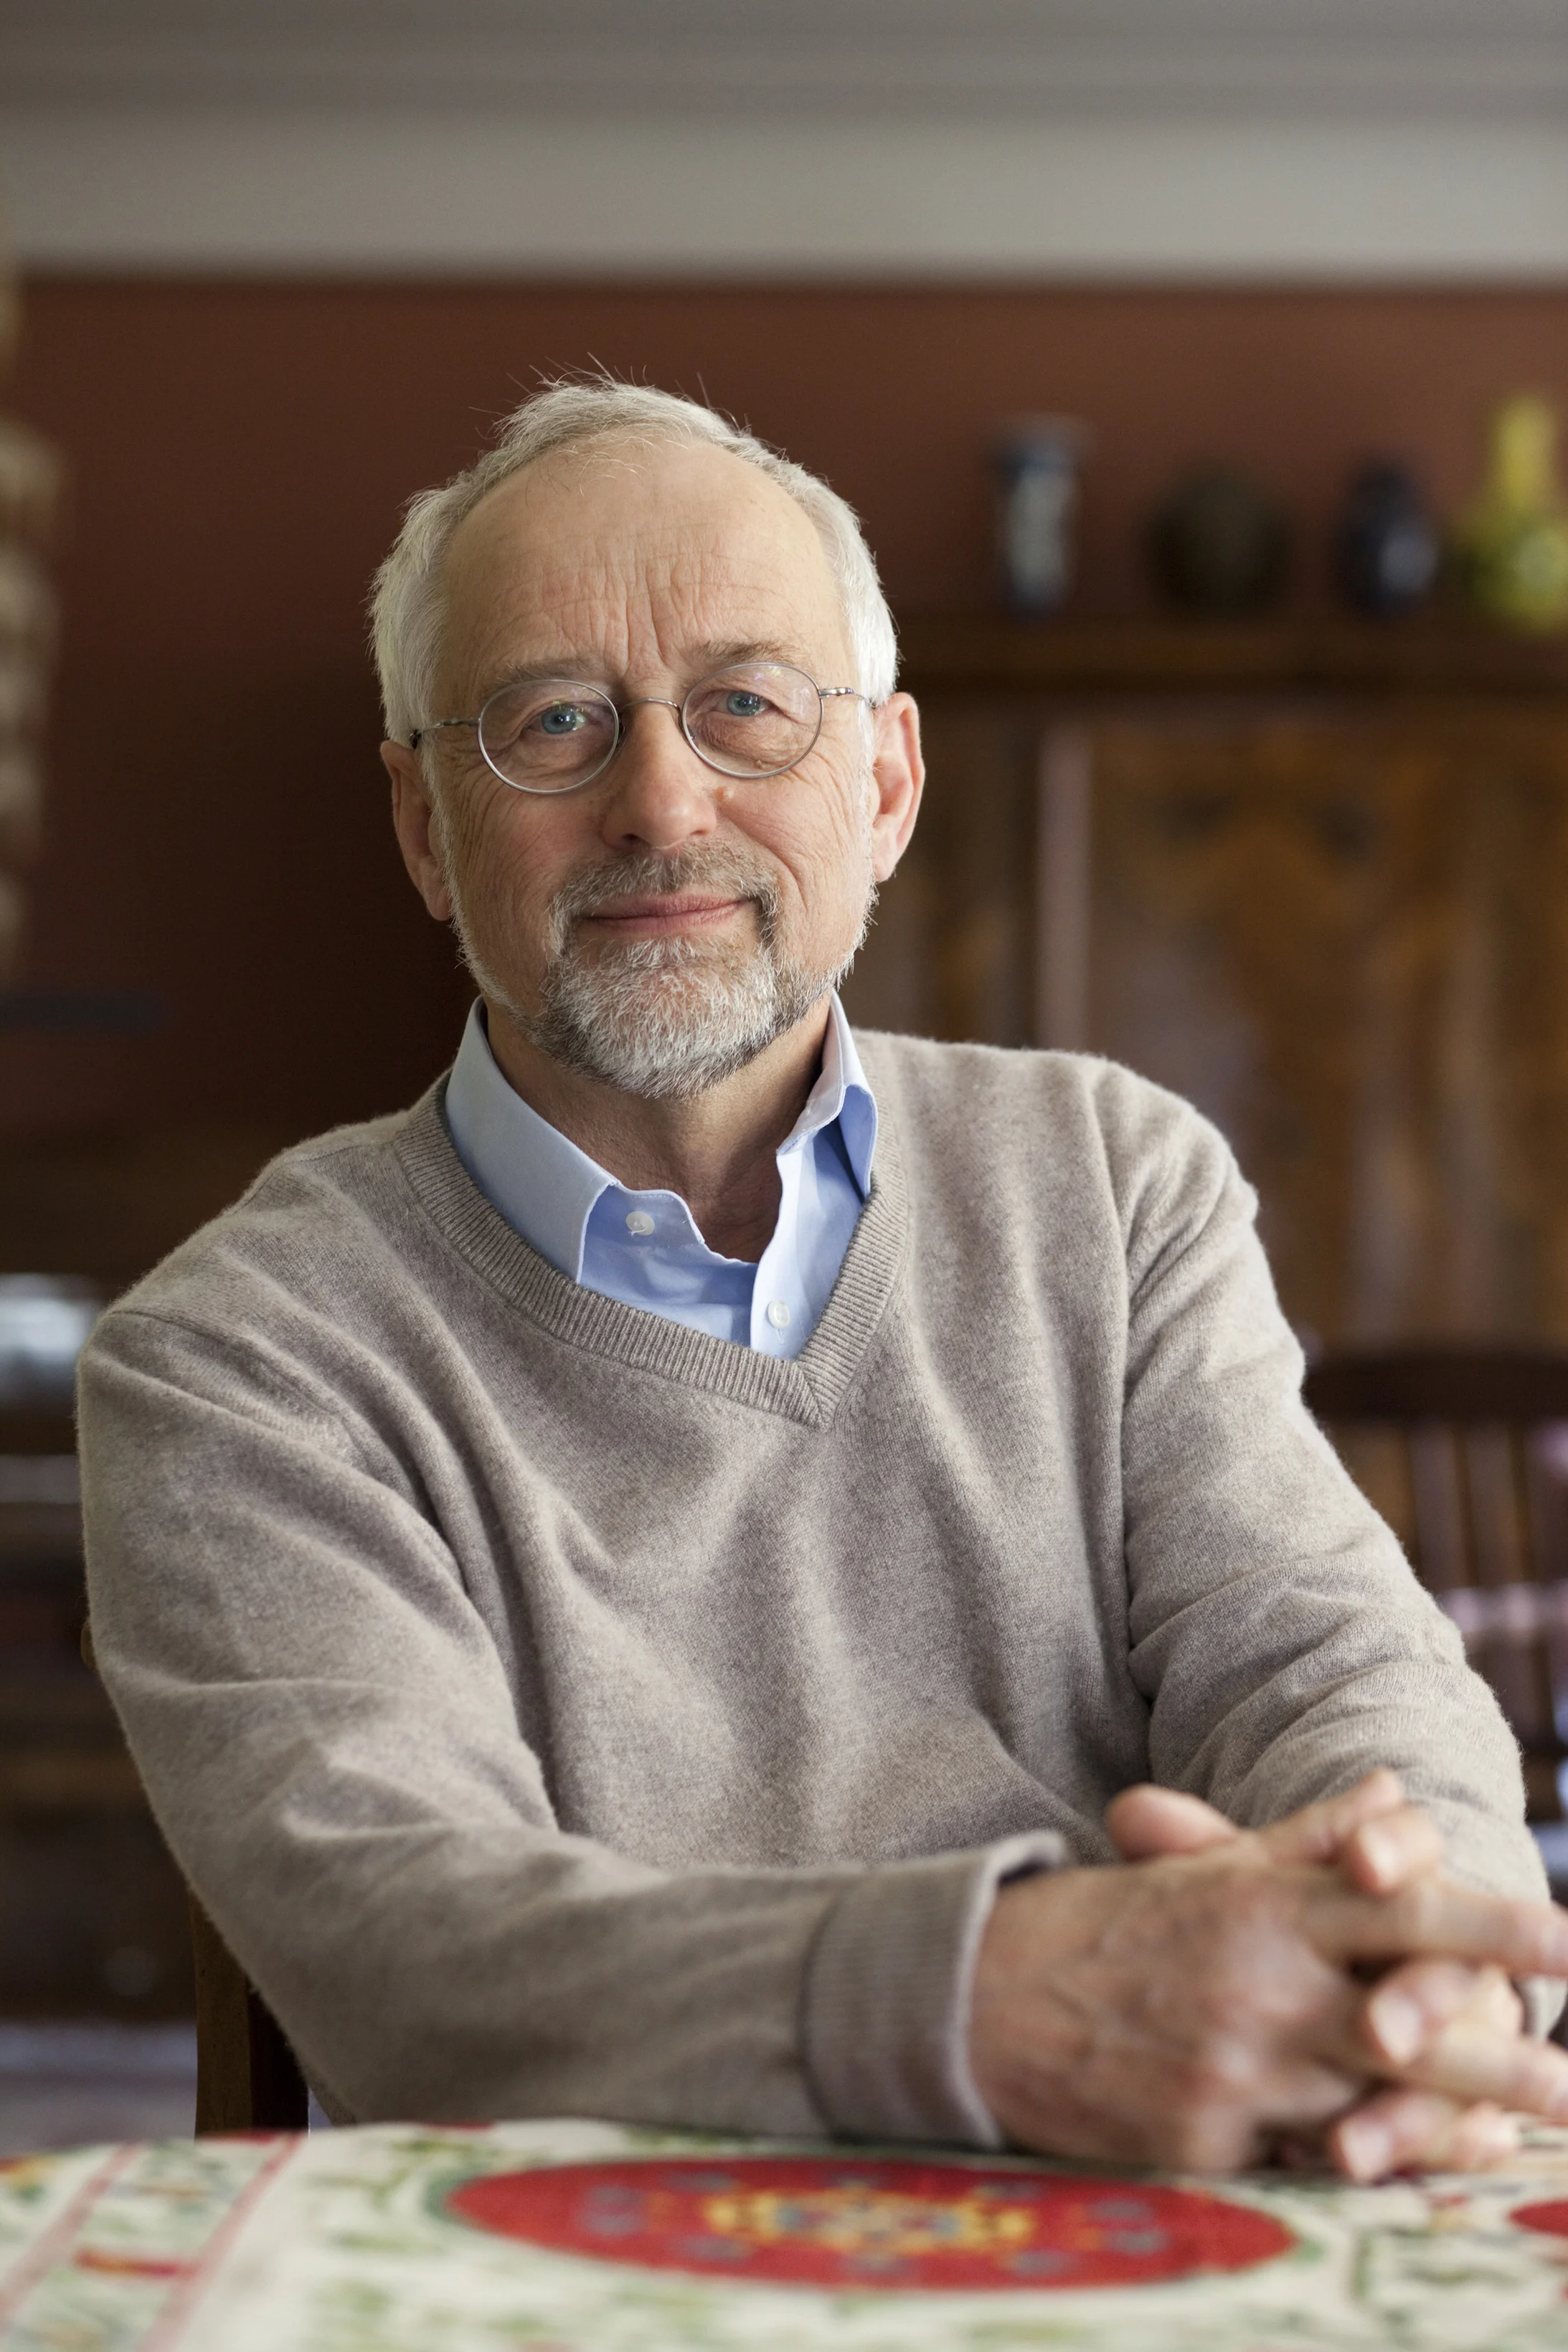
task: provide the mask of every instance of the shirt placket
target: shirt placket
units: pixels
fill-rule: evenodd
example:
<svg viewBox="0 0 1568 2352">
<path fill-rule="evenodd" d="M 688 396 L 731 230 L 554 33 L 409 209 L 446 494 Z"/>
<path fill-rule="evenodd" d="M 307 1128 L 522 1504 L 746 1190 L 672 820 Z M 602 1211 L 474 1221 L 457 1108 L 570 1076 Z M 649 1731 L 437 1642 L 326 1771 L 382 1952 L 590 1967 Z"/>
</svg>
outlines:
<svg viewBox="0 0 1568 2352">
<path fill-rule="evenodd" d="M 772 1239 L 758 1264 L 753 1282 L 750 1342 L 755 1349 L 777 1358 L 792 1358 L 803 1343 L 807 1329 L 808 1304 L 802 1281 L 797 1244 L 804 1152 L 811 1146 L 808 1138 L 792 1142 L 777 1158 L 782 1188 L 779 1212 Z"/>
</svg>

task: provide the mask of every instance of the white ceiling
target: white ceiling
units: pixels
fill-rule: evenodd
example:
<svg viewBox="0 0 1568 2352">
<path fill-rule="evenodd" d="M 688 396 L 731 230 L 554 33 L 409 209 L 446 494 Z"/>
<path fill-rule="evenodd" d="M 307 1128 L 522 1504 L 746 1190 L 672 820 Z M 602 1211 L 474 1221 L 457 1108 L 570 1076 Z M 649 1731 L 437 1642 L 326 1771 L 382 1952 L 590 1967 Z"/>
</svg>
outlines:
<svg viewBox="0 0 1568 2352">
<path fill-rule="evenodd" d="M 671 104 L 691 109 L 1000 110 L 1300 109 L 1545 110 L 1568 106 L 1568 0 L 0 0 L 0 61 L 10 101 L 386 102 L 453 100 L 524 107 Z"/>
<path fill-rule="evenodd" d="M 716 276 L 1011 276 L 1568 279 L 1568 0 L 0 0 L 0 198 L 23 261 L 50 268 Z"/>
</svg>

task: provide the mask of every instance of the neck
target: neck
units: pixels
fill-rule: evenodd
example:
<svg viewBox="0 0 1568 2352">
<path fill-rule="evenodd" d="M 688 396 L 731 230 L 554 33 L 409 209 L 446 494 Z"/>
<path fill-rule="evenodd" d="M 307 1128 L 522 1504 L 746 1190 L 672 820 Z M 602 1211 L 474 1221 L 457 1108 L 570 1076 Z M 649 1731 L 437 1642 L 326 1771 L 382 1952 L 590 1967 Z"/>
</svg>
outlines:
<svg viewBox="0 0 1568 2352">
<path fill-rule="evenodd" d="M 775 1154 L 798 1118 L 818 1073 L 830 1013 L 826 1000 L 729 1080 L 692 1097 L 656 1101 L 636 1097 L 563 1067 L 531 1043 L 502 1010 L 486 998 L 486 1017 L 491 1053 L 507 1081 L 533 1109 L 631 1191 L 668 1190 L 684 1199 L 708 1247 L 728 1257 L 755 1261 L 764 1250 L 776 1224 L 781 1191 Z"/>
</svg>

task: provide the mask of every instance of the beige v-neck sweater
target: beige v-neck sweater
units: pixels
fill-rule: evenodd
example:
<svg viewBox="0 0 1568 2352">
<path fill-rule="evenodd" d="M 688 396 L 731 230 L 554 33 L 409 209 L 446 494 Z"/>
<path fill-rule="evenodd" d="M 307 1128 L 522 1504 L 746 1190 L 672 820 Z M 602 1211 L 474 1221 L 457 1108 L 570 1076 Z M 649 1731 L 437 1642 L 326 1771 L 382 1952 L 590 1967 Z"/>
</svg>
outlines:
<svg viewBox="0 0 1568 2352">
<path fill-rule="evenodd" d="M 81 1412 L 90 1600 L 98 1658 L 171 1846 L 337 2111 L 356 2116 L 484 2117 L 563 2112 L 770 2131 L 994 2137 L 965 2063 L 967 1987 L 993 1888 L 1011 1870 L 1108 1858 L 1100 1812 L 1121 1786 L 1152 1776 L 1259 1824 L 1386 1762 L 1443 1822 L 1459 1871 L 1493 1887 L 1540 1892 L 1513 1744 L 1486 1688 L 1299 1402 L 1300 1362 L 1253 1233 L 1253 1199 L 1215 1133 L 1177 1100 L 1102 1061 L 864 1037 L 882 1122 L 873 1191 L 819 1328 L 795 1361 L 773 1360 L 574 1286 L 517 1237 L 463 1172 L 433 1093 L 409 1112 L 295 1149 L 103 1318 L 83 1360 Z"/>
</svg>

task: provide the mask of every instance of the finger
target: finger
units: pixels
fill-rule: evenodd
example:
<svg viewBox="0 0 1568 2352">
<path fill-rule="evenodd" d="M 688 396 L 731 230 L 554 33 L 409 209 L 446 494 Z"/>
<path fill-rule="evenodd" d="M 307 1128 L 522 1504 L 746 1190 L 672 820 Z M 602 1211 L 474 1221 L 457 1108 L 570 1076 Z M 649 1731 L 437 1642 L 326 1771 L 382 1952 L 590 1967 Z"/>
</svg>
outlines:
<svg viewBox="0 0 1568 2352">
<path fill-rule="evenodd" d="M 1518 2035 L 1477 2029 L 1466 2020 L 1445 2028 L 1417 2059 L 1397 2072 L 1400 2085 L 1430 2092 L 1468 2105 L 1485 2101 L 1550 2121 L 1568 2121 L 1568 2052 Z"/>
<path fill-rule="evenodd" d="M 1141 1784 L 1120 1792 L 1106 1811 L 1105 1826 L 1122 1860 L 1131 1862 L 1201 1852 L 1243 1834 L 1226 1817 L 1197 1797 L 1151 1784 Z"/>
<path fill-rule="evenodd" d="M 1412 1992 L 1418 2004 L 1430 2007 L 1431 2021 L 1436 2029 L 1460 2016 L 1475 2028 L 1513 2037 L 1524 2032 L 1524 2007 L 1521 1997 L 1502 1971 L 1493 1967 L 1475 1968 L 1472 1964 L 1420 1958 L 1389 1973 L 1380 1980 L 1380 1987 L 1396 1983 L 1399 1990 Z M 1468 1990 L 1460 1992 L 1468 1979 Z"/>
<path fill-rule="evenodd" d="M 1505 2033 L 1521 2034 L 1526 2032 L 1526 2013 L 1524 2001 L 1517 1989 L 1499 1969 L 1487 1969 L 1479 2002 L 1471 2004 L 1470 2013 L 1492 2030 Z"/>
<path fill-rule="evenodd" d="M 1273 1860 L 1292 1864 L 1331 1864 L 1337 1862 L 1347 1841 L 1364 1825 L 1405 1807 L 1403 1786 L 1392 1771 L 1381 1768 L 1342 1794 L 1310 1804 L 1260 1832 Z"/>
<path fill-rule="evenodd" d="M 1139 1784 L 1121 1792 L 1106 1811 L 1106 1826 L 1122 1859 L 1131 1861 L 1201 1852 L 1247 1834 L 1224 1814 L 1195 1796 L 1152 1784 Z M 1426 1818 L 1405 1805 L 1400 1782 L 1391 1771 L 1380 1768 L 1347 1792 L 1305 1808 L 1260 1833 L 1273 1859 L 1296 1863 L 1335 1862 L 1347 1839 L 1353 1839 L 1379 1816 L 1409 1812 L 1414 1822 Z M 1400 1831 L 1400 1855 L 1361 1864 L 1361 1875 L 1354 1880 L 1369 1892 L 1383 1892 L 1406 1872 L 1399 1866 L 1405 1845 L 1420 1843 L 1413 1830 Z M 1441 1859 L 1441 1837 L 1433 1830 L 1437 1842 L 1435 1854 L 1423 1847 L 1412 1868 Z"/>
<path fill-rule="evenodd" d="M 1390 1970 L 1368 1994 L 1363 2007 L 1362 2029 L 1374 2058 L 1401 2068 L 1409 2064 L 1456 2019 L 1472 2011 L 1483 1993 L 1489 1998 L 1471 2021 L 1498 2031 L 1517 2031 L 1517 2020 L 1497 2007 L 1493 1989 L 1500 1984 L 1512 2000 L 1511 1990 L 1498 1972 L 1447 1959 L 1420 1959 Z"/>
<path fill-rule="evenodd" d="M 1461 2111 L 1447 2147 L 1440 2157 L 1426 2157 L 1426 2163 L 1440 2161 L 1450 2169 L 1483 2169 L 1502 2161 L 1519 2149 L 1521 2136 L 1517 2121 L 1492 2103 L 1481 2102 Z"/>
<path fill-rule="evenodd" d="M 1445 1856 L 1444 1836 L 1434 1821 L 1418 1808 L 1404 1805 L 1374 1820 L 1359 1824 L 1347 1837 L 1339 1855 L 1339 1867 L 1349 1884 L 1368 1894 L 1389 1894 L 1422 1872 L 1440 1869 Z"/>
<path fill-rule="evenodd" d="M 1374 2181 L 1394 2172 L 1416 2167 L 1441 2167 L 1451 2169 L 1481 2169 L 1504 2158 L 1518 2147 L 1518 2129 L 1497 2106 L 1485 2103 L 1468 2105 L 1431 2094 L 1395 2089 L 1373 2094 L 1331 2126 L 1325 2139 L 1330 2158 L 1345 2177 L 1356 2182 Z"/>
<path fill-rule="evenodd" d="M 1322 1956 L 1337 1961 L 1402 1959 L 1427 1954 L 1496 1965 L 1511 1976 L 1568 1977 L 1568 1914 L 1549 1904 L 1496 1896 L 1426 1872 L 1389 1895 L 1370 1897 L 1327 1878 L 1309 1895 L 1306 1909 L 1307 1930 Z"/>
</svg>

